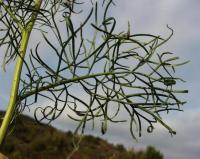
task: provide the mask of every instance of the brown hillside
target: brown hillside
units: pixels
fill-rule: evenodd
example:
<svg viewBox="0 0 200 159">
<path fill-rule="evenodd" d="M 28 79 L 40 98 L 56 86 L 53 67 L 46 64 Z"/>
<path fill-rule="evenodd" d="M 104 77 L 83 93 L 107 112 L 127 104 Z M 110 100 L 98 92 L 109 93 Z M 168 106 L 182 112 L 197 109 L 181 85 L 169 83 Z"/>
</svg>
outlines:
<svg viewBox="0 0 200 159">
<path fill-rule="evenodd" d="M 32 118 L 25 116 L 21 116 L 17 121 L 15 128 L 12 134 L 7 137 L 4 143 L 1 147 L 1 152 L 9 157 L 9 159 L 66 159 L 69 154 L 74 150 L 73 141 L 73 134 L 70 132 L 63 132 L 52 127 L 47 125 L 41 125 L 35 122 Z M 148 147 L 145 151 L 136 152 L 133 150 L 126 150 L 123 145 L 114 145 L 107 142 L 107 141 L 100 138 L 89 135 L 85 135 L 82 140 L 77 151 L 72 155 L 71 159 L 163 159 L 163 155 L 152 147 Z M 0 112 L 1 117 L 4 112 Z"/>
</svg>

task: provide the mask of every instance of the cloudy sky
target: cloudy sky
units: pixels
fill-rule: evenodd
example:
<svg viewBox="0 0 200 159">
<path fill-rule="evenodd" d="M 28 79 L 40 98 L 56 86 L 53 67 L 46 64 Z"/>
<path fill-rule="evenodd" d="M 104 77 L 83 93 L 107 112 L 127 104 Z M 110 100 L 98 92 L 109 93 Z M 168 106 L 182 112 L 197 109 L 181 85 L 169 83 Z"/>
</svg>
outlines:
<svg viewBox="0 0 200 159">
<path fill-rule="evenodd" d="M 108 139 L 112 134 L 116 133 L 116 136 L 111 137 L 113 141 L 120 138 L 120 141 L 130 146 L 142 147 L 146 145 L 153 145 L 164 153 L 166 159 L 197 159 L 200 155 L 200 139 L 199 135 L 200 131 L 200 112 L 199 101 L 200 97 L 198 91 L 200 88 L 200 74 L 198 70 L 199 67 L 200 49 L 199 41 L 200 42 L 200 0 L 128 0 L 124 0 L 122 1 L 117 1 L 117 6 L 113 12 L 119 19 L 122 28 L 123 26 L 129 19 L 132 25 L 132 32 L 144 32 L 165 35 L 166 31 L 166 26 L 167 24 L 174 29 L 174 35 L 167 45 L 165 49 L 175 53 L 186 60 L 190 60 L 191 62 L 179 70 L 180 75 L 188 82 L 183 85 L 189 90 L 189 94 L 186 96 L 188 103 L 185 105 L 184 112 L 175 112 L 167 118 L 168 123 L 177 130 L 177 135 L 171 137 L 163 128 L 159 128 L 152 134 L 146 134 L 141 138 L 139 139 L 138 143 L 132 143 L 128 135 L 125 131 L 125 129 L 120 129 L 120 131 L 114 130 L 108 134 Z"/>
<path fill-rule="evenodd" d="M 119 30 L 123 30 L 127 28 L 127 22 L 130 21 L 132 32 L 137 33 L 150 33 L 158 35 L 167 35 L 168 33 L 167 24 L 174 29 L 174 35 L 165 47 L 165 50 L 173 52 L 179 56 L 184 60 L 190 60 L 191 62 L 179 69 L 178 74 L 184 78 L 187 82 L 183 86 L 189 90 L 189 94 L 185 96 L 185 97 L 188 102 L 184 107 L 184 112 L 174 112 L 168 116 L 166 118 L 167 123 L 177 130 L 177 135 L 171 137 L 169 133 L 165 129 L 158 125 L 154 133 L 148 134 L 144 132 L 142 137 L 138 139 L 138 142 L 133 141 L 128 130 L 127 125 L 111 125 L 106 135 L 102 136 L 112 142 L 125 144 L 127 147 L 142 148 L 148 145 L 153 145 L 163 153 L 166 159 L 197 159 L 200 155 L 200 136 L 199 138 L 200 130 L 200 113 L 199 100 L 200 96 L 198 90 L 200 90 L 200 75 L 199 71 L 200 47 L 200 1 L 198 0 L 122 0 L 116 0 L 117 6 L 112 8 L 111 14 L 117 18 L 118 22 L 117 26 Z M 12 70 L 8 68 L 5 74 L 1 68 L 0 72 L 0 109 L 4 109 L 8 99 Z M 62 116 L 55 124 L 58 128 L 63 129 L 73 128 L 73 125 Z M 100 133 L 95 132 L 95 134 L 101 136 Z M 2 58 L 2 53 L 0 53 L 0 58 Z"/>
</svg>

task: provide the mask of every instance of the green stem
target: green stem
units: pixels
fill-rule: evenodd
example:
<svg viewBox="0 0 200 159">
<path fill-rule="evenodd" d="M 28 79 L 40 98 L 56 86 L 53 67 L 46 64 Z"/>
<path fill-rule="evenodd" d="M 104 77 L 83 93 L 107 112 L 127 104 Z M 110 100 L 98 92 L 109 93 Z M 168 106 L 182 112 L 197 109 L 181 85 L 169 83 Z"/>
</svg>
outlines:
<svg viewBox="0 0 200 159">
<path fill-rule="evenodd" d="M 20 56 L 18 56 L 15 68 L 14 75 L 12 82 L 11 92 L 9 102 L 7 108 L 7 110 L 2 123 L 0 130 L 0 145 L 2 144 L 8 130 L 9 125 L 13 117 L 14 112 L 17 104 L 18 92 L 20 80 L 21 73 L 22 71 L 23 61 L 26 53 L 27 47 L 29 41 L 30 35 L 37 17 L 38 12 L 33 12 L 32 16 L 30 20 L 25 27 L 25 28 L 22 29 L 22 38 L 21 43 L 19 49 Z M 35 9 L 38 11 L 40 8 L 42 1 L 43 0 L 35 0 Z"/>
<path fill-rule="evenodd" d="M 127 73 L 131 73 L 131 70 L 130 72 L 128 71 L 126 72 L 106 72 L 93 74 L 82 76 L 76 77 L 69 79 L 64 79 L 59 81 L 59 80 L 54 83 L 49 84 L 45 86 L 39 88 L 26 93 L 20 97 L 20 101 L 21 101 L 30 96 L 40 92 L 48 90 L 52 88 L 54 88 L 60 86 L 64 84 L 80 81 L 86 79 L 102 76 L 114 75 L 118 74 Z"/>
</svg>

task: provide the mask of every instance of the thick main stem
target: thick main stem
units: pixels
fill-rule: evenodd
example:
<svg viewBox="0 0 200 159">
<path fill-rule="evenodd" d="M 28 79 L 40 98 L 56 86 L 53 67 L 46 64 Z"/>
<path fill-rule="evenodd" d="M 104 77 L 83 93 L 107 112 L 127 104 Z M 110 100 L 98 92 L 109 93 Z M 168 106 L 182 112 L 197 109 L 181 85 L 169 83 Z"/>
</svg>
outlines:
<svg viewBox="0 0 200 159">
<path fill-rule="evenodd" d="M 22 71 L 23 61 L 25 57 L 26 52 L 28 43 L 30 36 L 32 30 L 37 17 L 38 12 L 34 12 L 30 20 L 24 28 L 23 27 L 22 34 L 22 38 L 21 43 L 19 49 L 20 56 L 18 56 L 15 68 L 14 75 L 12 82 L 12 84 L 9 102 L 7 108 L 7 110 L 2 123 L 0 130 L 0 145 L 1 145 L 5 137 L 8 130 L 9 125 L 11 121 L 17 104 L 18 92 L 21 74 Z M 38 11 L 40 8 L 42 1 L 43 0 L 35 0 L 35 7 L 36 11 Z"/>
<path fill-rule="evenodd" d="M 15 109 L 18 93 L 19 84 L 21 72 L 23 64 L 23 62 L 22 58 L 24 58 L 26 49 L 27 47 L 29 35 L 30 34 L 25 31 L 23 31 L 22 34 L 22 40 L 20 48 L 20 56 L 22 57 L 18 57 L 17 60 L 13 77 L 11 90 L 9 102 L 7 108 L 7 110 L 2 123 L 0 131 L 0 145 L 3 141 L 3 140 L 5 137 L 8 127 L 13 115 Z"/>
</svg>

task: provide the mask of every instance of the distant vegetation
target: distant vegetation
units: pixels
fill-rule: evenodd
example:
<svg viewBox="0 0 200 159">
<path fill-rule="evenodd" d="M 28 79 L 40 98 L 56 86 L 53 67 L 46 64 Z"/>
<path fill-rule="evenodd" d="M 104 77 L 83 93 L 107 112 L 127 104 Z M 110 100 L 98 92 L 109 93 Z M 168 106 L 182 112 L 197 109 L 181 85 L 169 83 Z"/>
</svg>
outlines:
<svg viewBox="0 0 200 159">
<path fill-rule="evenodd" d="M 72 152 L 73 148 L 73 143 L 72 139 L 74 134 L 70 132 L 63 132 L 56 129 L 50 126 L 37 124 L 34 120 L 26 116 L 21 116 L 17 122 L 14 132 L 7 138 L 5 143 L 2 147 L 1 152 L 8 156 L 11 159 L 65 159 Z M 80 144 L 79 150 L 74 153 L 71 159 L 163 159 L 163 155 L 153 147 L 149 146 L 146 150 L 136 151 L 132 149 L 127 150 L 123 145 L 115 145 L 111 144 L 104 140 L 98 137 L 94 137 L 90 135 L 85 135 L 83 139 Z M 2 117 L 3 112 L 0 112 Z"/>
</svg>

